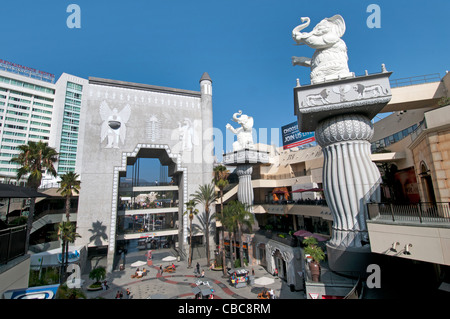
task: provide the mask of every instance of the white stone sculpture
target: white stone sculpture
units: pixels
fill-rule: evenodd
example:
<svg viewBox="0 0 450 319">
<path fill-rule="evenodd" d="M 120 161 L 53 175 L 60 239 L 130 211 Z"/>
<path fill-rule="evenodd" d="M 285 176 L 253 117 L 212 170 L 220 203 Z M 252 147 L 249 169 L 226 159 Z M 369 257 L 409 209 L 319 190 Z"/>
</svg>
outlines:
<svg viewBox="0 0 450 319">
<path fill-rule="evenodd" d="M 193 147 L 194 144 L 198 145 L 198 142 L 195 135 L 194 134 L 194 128 L 190 119 L 189 118 L 185 118 L 183 123 L 183 127 L 181 122 L 178 122 L 178 125 L 179 137 L 182 143 L 182 145 L 181 149 L 184 151 L 192 151 Z"/>
<path fill-rule="evenodd" d="M 305 44 L 316 50 L 312 58 L 300 57 L 292 57 L 292 61 L 293 65 L 307 66 L 311 68 L 311 84 L 321 83 L 321 82 L 351 77 L 355 75 L 349 71 L 348 64 L 347 48 L 345 43 L 341 38 L 345 32 L 345 22 L 341 15 L 334 15 L 333 17 L 324 19 L 316 25 L 312 31 L 308 33 L 299 32 L 310 25 L 310 18 L 302 16 L 301 21 L 304 23 L 294 28 L 292 32 L 293 38 L 298 45 Z"/>
<path fill-rule="evenodd" d="M 233 151 L 237 151 L 245 149 L 253 149 L 254 145 L 252 133 L 253 123 L 253 117 L 243 114 L 240 109 L 239 112 L 233 114 L 233 120 L 242 126 L 235 129 L 229 124 L 226 125 L 226 128 L 232 132 L 237 135 L 237 141 L 233 143 Z"/>
<path fill-rule="evenodd" d="M 100 104 L 100 114 L 103 122 L 101 129 L 101 143 L 107 137 L 107 144 L 104 148 L 119 148 L 119 139 L 123 144 L 125 141 L 126 131 L 126 127 L 125 125 L 128 121 L 131 114 L 131 107 L 127 104 L 120 112 L 115 108 L 111 110 L 105 100 Z"/>
</svg>

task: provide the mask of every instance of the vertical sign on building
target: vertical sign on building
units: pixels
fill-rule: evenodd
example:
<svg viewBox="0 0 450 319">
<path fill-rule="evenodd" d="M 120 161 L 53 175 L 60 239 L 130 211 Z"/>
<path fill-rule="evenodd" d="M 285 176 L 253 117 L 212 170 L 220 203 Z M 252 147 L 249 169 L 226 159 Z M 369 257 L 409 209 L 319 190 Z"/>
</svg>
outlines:
<svg viewBox="0 0 450 319">
<path fill-rule="evenodd" d="M 287 125 L 281 127 L 282 133 L 283 145 L 283 149 L 288 149 L 290 148 L 308 144 L 314 142 L 315 142 L 314 132 L 300 132 L 298 129 L 298 122 L 296 121 Z"/>
</svg>

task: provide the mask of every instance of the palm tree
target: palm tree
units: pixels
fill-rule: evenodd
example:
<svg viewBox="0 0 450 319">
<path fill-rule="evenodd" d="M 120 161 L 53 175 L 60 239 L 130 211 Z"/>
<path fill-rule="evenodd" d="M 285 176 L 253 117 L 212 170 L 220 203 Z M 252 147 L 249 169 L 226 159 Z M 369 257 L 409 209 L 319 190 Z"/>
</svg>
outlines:
<svg viewBox="0 0 450 319">
<path fill-rule="evenodd" d="M 215 188 L 213 184 L 200 185 L 198 190 L 192 195 L 191 195 L 193 199 L 196 204 L 202 204 L 204 208 L 205 215 L 205 219 L 209 224 L 210 218 L 210 207 L 215 201 L 217 197 L 215 192 Z M 208 266 L 210 262 L 209 236 L 209 229 L 208 225 L 205 225 L 206 248 L 207 260 Z"/>
<path fill-rule="evenodd" d="M 188 266 L 190 269 L 192 262 L 192 221 L 195 215 L 197 215 L 199 211 L 195 207 L 196 204 L 194 200 L 191 200 L 186 203 L 187 211 L 183 213 L 188 215 L 190 222 L 190 244 L 189 249 Z"/>
<path fill-rule="evenodd" d="M 232 207 L 233 206 L 228 204 L 224 206 L 224 208 L 221 215 L 217 215 L 217 217 L 222 224 L 223 227 L 228 231 L 229 235 L 230 259 L 231 265 L 234 265 L 235 260 L 234 260 L 233 256 L 235 256 L 233 253 L 233 240 L 234 234 L 236 230 L 236 224 L 234 211 Z"/>
<path fill-rule="evenodd" d="M 240 245 L 239 244 L 240 262 L 241 266 L 245 265 L 243 261 L 244 254 L 242 236 L 242 231 L 244 227 L 251 228 L 254 221 L 254 216 L 249 210 L 249 205 L 245 204 L 238 201 L 230 201 L 224 209 L 225 221 L 228 226 L 228 229 L 233 231 L 239 239 Z M 230 246 L 231 244 L 231 233 L 230 235 Z"/>
<path fill-rule="evenodd" d="M 221 209 L 220 218 L 223 222 L 223 191 L 225 187 L 229 184 L 228 180 L 229 172 L 224 165 L 220 165 L 213 168 L 214 176 L 214 180 L 215 186 L 219 188 Z M 224 243 L 224 227 L 222 222 L 220 245 L 220 250 L 222 257 L 223 276 L 226 276 L 226 263 Z"/>
<path fill-rule="evenodd" d="M 243 261 L 244 255 L 242 235 L 242 231 L 244 227 L 251 229 L 252 225 L 254 222 L 254 215 L 249 211 L 250 207 L 249 205 L 242 203 L 238 201 L 235 201 L 236 216 L 236 220 L 238 232 L 238 236 L 240 243 L 239 250 L 240 248 L 240 261 L 241 267 L 245 266 Z"/>
<path fill-rule="evenodd" d="M 74 191 L 77 194 L 79 194 L 80 186 L 79 175 L 73 172 L 68 172 L 61 176 L 61 182 L 60 187 L 57 192 L 60 192 L 62 196 L 65 196 L 66 200 L 65 206 L 66 214 L 67 221 L 69 221 L 70 215 L 70 201 Z"/>
<path fill-rule="evenodd" d="M 57 231 L 57 236 L 61 241 L 62 252 L 61 259 L 61 270 L 60 283 L 63 283 L 65 281 L 65 277 L 68 260 L 69 243 L 73 243 L 77 237 L 81 237 L 76 231 L 76 227 L 74 223 L 68 221 L 64 223 L 64 221 L 56 225 Z"/>
<path fill-rule="evenodd" d="M 57 153 L 55 149 L 50 147 L 45 143 L 41 141 L 37 142 L 32 141 L 28 141 L 28 144 L 23 144 L 17 147 L 20 151 L 17 157 L 12 158 L 11 162 L 21 165 L 17 173 L 17 178 L 19 181 L 21 177 L 28 174 L 27 186 L 35 190 L 39 188 L 44 173 L 49 173 L 56 178 L 57 174 L 53 164 L 57 161 Z M 35 206 L 35 198 L 31 198 L 28 218 L 27 223 L 27 227 L 25 247 L 25 251 L 28 250 Z"/>
</svg>

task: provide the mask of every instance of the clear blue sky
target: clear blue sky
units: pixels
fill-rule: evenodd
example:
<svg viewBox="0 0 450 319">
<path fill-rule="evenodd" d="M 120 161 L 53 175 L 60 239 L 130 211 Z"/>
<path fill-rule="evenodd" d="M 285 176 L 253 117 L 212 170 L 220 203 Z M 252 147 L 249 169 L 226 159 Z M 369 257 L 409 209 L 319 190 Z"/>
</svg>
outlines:
<svg viewBox="0 0 450 319">
<path fill-rule="evenodd" d="M 198 80 L 204 71 L 208 72 L 213 80 L 213 100 L 214 126 L 223 130 L 234 112 L 240 109 L 255 118 L 255 128 L 278 128 L 294 121 L 293 90 L 298 77 L 303 84 L 309 83 L 309 69 L 291 65 L 291 56 L 311 56 L 313 51 L 305 46 L 295 46 L 291 36 L 292 29 L 300 23 L 300 16 L 311 17 L 311 25 L 304 31 L 308 31 L 323 18 L 339 13 L 345 18 L 347 30 L 343 37 L 348 47 L 349 69 L 357 75 L 380 72 L 382 62 L 393 72 L 392 79 L 435 73 L 443 74 L 449 69 L 450 35 L 449 20 L 450 0 L 411 1 L 359 0 L 276 1 L 270 0 L 172 0 L 96 1 L 75 0 L 67 1 L 3 1 L 0 11 L 0 28 L 3 40 L 0 46 L 0 58 L 59 75 L 63 72 L 86 78 L 90 76 L 200 91 Z M 81 7 L 81 29 L 68 29 L 66 7 L 73 2 Z M 371 29 L 366 26 L 367 8 L 373 2 L 381 7 L 381 29 Z"/>
</svg>

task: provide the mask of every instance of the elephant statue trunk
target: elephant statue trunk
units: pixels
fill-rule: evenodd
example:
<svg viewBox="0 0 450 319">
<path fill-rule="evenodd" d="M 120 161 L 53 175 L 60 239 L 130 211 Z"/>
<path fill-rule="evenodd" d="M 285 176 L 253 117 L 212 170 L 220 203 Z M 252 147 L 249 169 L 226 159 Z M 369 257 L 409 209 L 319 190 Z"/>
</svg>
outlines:
<svg viewBox="0 0 450 319">
<path fill-rule="evenodd" d="M 235 122 L 239 122 L 239 120 L 238 116 L 241 116 L 242 115 L 242 111 L 240 109 L 238 112 L 233 114 L 233 119 Z"/>
<path fill-rule="evenodd" d="M 304 23 L 298 26 L 293 29 L 292 34 L 293 39 L 297 42 L 297 45 L 304 44 L 302 43 L 298 43 L 301 39 L 303 36 L 303 34 L 299 31 L 301 31 L 310 25 L 310 18 L 308 17 L 301 17 L 301 21 Z"/>
</svg>

